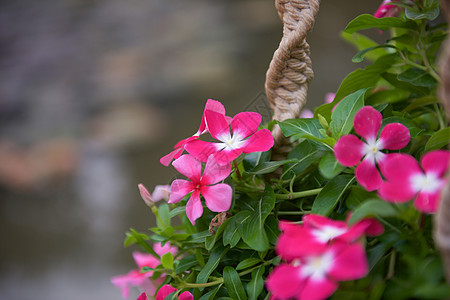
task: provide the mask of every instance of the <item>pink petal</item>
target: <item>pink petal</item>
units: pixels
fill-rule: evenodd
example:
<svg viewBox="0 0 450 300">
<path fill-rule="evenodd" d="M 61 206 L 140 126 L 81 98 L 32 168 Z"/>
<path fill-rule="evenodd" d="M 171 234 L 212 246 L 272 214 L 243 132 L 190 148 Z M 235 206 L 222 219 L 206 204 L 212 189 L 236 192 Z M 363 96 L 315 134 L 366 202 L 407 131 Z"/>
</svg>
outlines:
<svg viewBox="0 0 450 300">
<path fill-rule="evenodd" d="M 333 220 L 321 215 L 312 214 L 308 214 L 303 217 L 303 221 L 305 225 L 310 225 L 317 228 L 327 226 L 339 228 L 347 228 L 347 226 L 346 222 Z"/>
<path fill-rule="evenodd" d="M 160 163 L 165 166 L 169 166 L 172 161 L 177 153 L 180 152 L 184 151 L 183 150 L 182 148 L 179 148 L 174 150 L 168 154 L 164 156 L 160 159 Z"/>
<path fill-rule="evenodd" d="M 284 264 L 280 265 L 275 267 L 272 273 L 270 273 L 268 277 L 266 282 L 266 286 L 270 293 L 278 299 L 288 299 L 296 296 L 301 292 L 303 281 L 300 276 L 299 268 Z"/>
<path fill-rule="evenodd" d="M 186 291 L 184 292 L 181 294 L 180 293 L 179 300 L 192 300 L 194 299 L 192 294 L 190 292 Z"/>
<path fill-rule="evenodd" d="M 304 287 L 297 299 L 302 300 L 321 300 L 326 299 L 334 293 L 338 287 L 338 284 L 325 278 L 321 280 L 315 280 L 311 277 L 310 277 L 304 281 Z"/>
<path fill-rule="evenodd" d="M 383 182 L 378 170 L 373 162 L 368 159 L 364 159 L 356 168 L 355 173 L 356 178 L 359 184 L 369 191 L 373 191 L 379 188 Z"/>
<path fill-rule="evenodd" d="M 361 109 L 358 112 L 355 116 L 354 121 L 354 128 L 357 134 L 362 137 L 367 141 L 371 140 L 375 141 L 377 137 L 378 132 L 381 126 L 382 119 L 382 115 L 377 110 L 370 106 L 366 106 Z"/>
<path fill-rule="evenodd" d="M 311 255 L 316 255 L 322 253 L 327 247 L 327 243 L 319 242 L 316 237 L 312 234 L 311 230 L 301 226 L 296 226 L 298 228 L 292 227 L 288 230 L 284 231 L 279 237 L 276 246 L 276 253 L 286 260 L 291 261 L 300 257 Z M 302 247 L 298 245 L 309 245 L 306 247 Z"/>
<path fill-rule="evenodd" d="M 173 246 L 173 248 L 169 242 L 168 242 L 163 245 L 165 246 L 161 246 L 161 243 L 155 243 L 153 246 L 154 251 L 161 257 L 165 254 L 170 252 L 174 257 L 178 251 L 177 247 Z"/>
<path fill-rule="evenodd" d="M 199 218 L 203 213 L 203 209 L 202 204 L 200 198 L 200 192 L 196 189 L 192 194 L 186 205 L 186 213 L 188 218 L 192 224 L 193 225 L 195 225 L 195 220 Z"/>
<path fill-rule="evenodd" d="M 138 184 L 138 188 L 140 192 L 141 197 L 148 206 L 150 206 L 154 204 L 154 201 L 152 195 L 151 195 L 143 184 Z"/>
<path fill-rule="evenodd" d="M 436 213 L 439 207 L 440 199 L 440 191 L 436 193 L 429 193 L 421 192 L 419 193 L 417 198 L 414 203 L 414 205 L 417 209 L 418 210 L 424 213 Z"/>
<path fill-rule="evenodd" d="M 227 184 L 218 184 L 213 186 L 202 186 L 201 193 L 205 199 L 206 205 L 211 211 L 216 212 L 222 212 L 226 211 L 230 208 L 232 200 L 232 188 Z"/>
<path fill-rule="evenodd" d="M 156 300 L 163 300 L 170 294 L 178 290 L 167 284 L 161 287 L 156 295 Z"/>
<path fill-rule="evenodd" d="M 218 152 L 217 144 L 215 143 L 207 142 L 199 140 L 195 140 L 186 145 L 185 149 L 188 152 L 197 159 L 202 162 L 206 162 L 208 158 L 210 155 Z"/>
<path fill-rule="evenodd" d="M 242 149 L 244 153 L 260 152 L 264 152 L 270 150 L 274 144 L 273 136 L 272 136 L 271 132 L 267 129 L 261 129 L 256 132 L 246 141 L 245 145 Z"/>
<path fill-rule="evenodd" d="M 201 184 L 203 185 L 207 185 L 214 184 L 223 180 L 229 176 L 231 171 L 231 165 L 229 164 L 222 164 L 224 165 L 218 164 L 213 155 L 212 155 L 208 158 L 201 180 Z"/>
<path fill-rule="evenodd" d="M 450 165 L 450 151 L 444 150 L 438 150 L 427 153 L 423 156 L 421 160 L 421 164 L 426 173 L 431 172 L 435 173 L 440 178 L 446 171 Z"/>
<path fill-rule="evenodd" d="M 159 260 L 152 255 L 151 254 L 143 253 L 136 251 L 135 250 L 132 254 L 134 260 L 139 269 L 143 268 L 141 267 L 147 266 L 151 268 L 153 268 L 159 265 L 160 264 Z"/>
<path fill-rule="evenodd" d="M 421 174 L 423 173 L 414 157 L 406 154 L 395 153 L 386 155 L 386 156 L 380 169 L 381 169 L 383 176 L 389 181 L 395 182 L 402 181 L 408 181 L 410 177 L 416 174 Z"/>
<path fill-rule="evenodd" d="M 147 296 L 144 291 L 136 300 L 148 300 Z"/>
<path fill-rule="evenodd" d="M 208 110 L 216 112 L 220 114 L 225 115 L 225 108 L 221 102 L 215 100 L 209 99 L 208 99 L 206 103 L 202 117 L 202 120 L 198 131 L 198 135 L 200 135 L 204 133 L 208 130 L 206 122 L 206 117 L 205 112 Z"/>
<path fill-rule="evenodd" d="M 384 226 L 379 222 L 375 219 L 371 218 L 367 218 L 358 222 L 352 226 L 350 228 L 347 234 L 346 233 L 346 237 L 351 237 L 351 241 L 355 241 L 360 238 L 363 234 L 365 234 L 369 236 L 376 236 L 381 235 L 384 231 Z"/>
<path fill-rule="evenodd" d="M 219 165 L 230 165 L 230 161 L 231 162 L 235 159 L 241 154 L 242 154 L 242 150 L 240 149 L 238 149 L 230 150 L 225 149 L 221 151 L 214 154 L 214 158 Z"/>
<path fill-rule="evenodd" d="M 395 203 L 400 203 L 407 202 L 415 196 L 416 192 L 412 189 L 410 185 L 390 182 L 384 182 L 381 186 L 378 191 L 378 195 L 384 200 Z"/>
<path fill-rule="evenodd" d="M 314 113 L 311 110 L 307 109 L 303 109 L 300 114 L 299 118 L 312 118 L 314 117 Z"/>
<path fill-rule="evenodd" d="M 238 134 L 241 138 L 245 138 L 251 135 L 256 132 L 261 122 L 262 117 L 259 113 L 253 112 L 241 112 L 236 115 L 233 119 L 231 123 L 231 128 L 233 132 L 233 135 Z"/>
<path fill-rule="evenodd" d="M 225 138 L 230 138 L 230 128 L 225 118 L 225 116 L 219 113 L 212 111 L 206 110 L 208 111 L 205 111 L 206 120 L 209 132 L 213 138 L 218 140 L 222 140 Z"/>
<path fill-rule="evenodd" d="M 170 194 L 168 203 L 176 203 L 178 202 L 194 189 L 192 182 L 185 180 L 181 179 L 177 179 L 172 182 L 171 188 L 171 192 Z"/>
<path fill-rule="evenodd" d="M 170 185 L 156 185 L 154 190 L 152 194 L 153 201 L 156 202 L 164 199 L 167 200 L 169 199 L 170 191 Z"/>
<path fill-rule="evenodd" d="M 117 287 L 121 289 L 122 295 L 125 299 L 129 297 L 129 293 L 131 285 L 132 286 L 139 286 L 148 281 L 150 280 L 148 278 L 152 276 L 152 272 L 144 273 L 140 273 L 140 270 L 135 269 L 126 274 L 117 276 L 111 278 L 111 282 Z"/>
<path fill-rule="evenodd" d="M 367 275 L 369 269 L 368 262 L 364 248 L 360 243 L 349 244 L 343 243 L 336 243 L 331 246 L 331 251 L 336 255 L 333 261 L 333 264 L 331 268 L 328 273 L 331 277 L 338 281 L 342 281 L 353 280 L 361 278 Z"/>
<path fill-rule="evenodd" d="M 390 123 L 385 126 L 381 132 L 380 136 L 379 141 L 382 141 L 382 148 L 390 150 L 397 150 L 406 147 L 410 140 L 410 133 L 408 129 L 403 125 L 399 123 Z"/>
<path fill-rule="evenodd" d="M 335 93 L 326 93 L 325 96 L 325 101 L 323 102 L 328 103 L 334 102 L 333 101 L 336 95 Z"/>
<path fill-rule="evenodd" d="M 188 178 L 195 184 L 199 183 L 200 182 L 201 170 L 201 162 L 192 156 L 190 155 L 184 155 L 179 158 L 175 160 L 172 164 L 179 172 Z"/>
<path fill-rule="evenodd" d="M 356 165 L 360 161 L 364 154 L 363 153 L 364 143 L 360 139 L 353 135 L 343 135 L 337 142 L 334 147 L 335 155 L 337 160 L 340 164 L 348 167 Z"/>
</svg>

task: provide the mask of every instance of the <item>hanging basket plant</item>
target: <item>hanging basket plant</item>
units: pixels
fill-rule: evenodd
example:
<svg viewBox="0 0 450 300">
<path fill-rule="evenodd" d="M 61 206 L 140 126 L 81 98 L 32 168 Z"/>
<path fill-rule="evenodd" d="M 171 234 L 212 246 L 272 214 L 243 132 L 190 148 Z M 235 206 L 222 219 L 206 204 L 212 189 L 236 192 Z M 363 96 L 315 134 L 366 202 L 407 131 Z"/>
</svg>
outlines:
<svg viewBox="0 0 450 300">
<path fill-rule="evenodd" d="M 446 191 L 450 161 L 448 116 L 442 103 L 450 103 L 450 42 L 441 47 L 447 35 L 447 23 L 439 23 L 440 3 L 436 0 L 412 1 L 384 1 L 375 15 L 364 14 L 352 20 L 344 30 L 344 37 L 358 49 L 352 62 L 368 61 L 368 65 L 349 74 L 342 82 L 331 102 L 318 106 L 310 117 L 301 117 L 308 86 L 313 76 L 306 35 L 310 31 L 319 8 L 319 1 L 279 1 L 276 7 L 284 24 L 283 37 L 267 72 L 266 95 L 274 111 L 274 121 L 264 125 L 260 113 L 241 112 L 231 118 L 220 101 L 207 100 L 197 133 L 180 141 L 171 152 L 159 160 L 163 165 L 174 168 L 182 175 L 168 186 L 158 186 L 152 195 L 143 185 L 139 185 L 141 196 L 156 216 L 157 226 L 146 232 L 130 231 L 126 233 L 125 246 L 136 244 L 143 250 L 133 253 L 137 268 L 129 273 L 112 278 L 112 282 L 122 289 L 123 297 L 128 298 L 130 286 L 138 286 L 144 293 L 137 299 L 328 299 L 444 299 L 450 295 L 450 287 L 444 279 L 450 273 L 447 257 L 450 245 L 450 193 Z M 359 32 L 366 29 L 388 31 L 392 36 L 383 44 L 378 44 Z M 437 63 L 437 53 L 442 53 L 441 61 Z"/>
</svg>

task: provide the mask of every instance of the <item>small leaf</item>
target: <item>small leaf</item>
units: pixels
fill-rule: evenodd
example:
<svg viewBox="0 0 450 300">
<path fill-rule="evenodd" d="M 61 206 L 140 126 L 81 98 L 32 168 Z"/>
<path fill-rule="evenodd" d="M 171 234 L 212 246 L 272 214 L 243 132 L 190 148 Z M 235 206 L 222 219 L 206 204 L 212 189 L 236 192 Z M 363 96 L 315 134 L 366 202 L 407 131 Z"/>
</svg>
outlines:
<svg viewBox="0 0 450 300">
<path fill-rule="evenodd" d="M 432 95 L 429 95 L 418 98 L 412 99 L 412 103 L 402 110 L 402 112 L 408 112 L 424 106 L 436 103 L 440 102 L 439 101 L 436 96 Z"/>
<path fill-rule="evenodd" d="M 207 282 L 210 275 L 217 267 L 220 261 L 223 257 L 227 253 L 229 249 L 228 247 L 224 248 L 224 247 L 219 245 L 219 246 L 214 249 L 211 253 L 209 257 L 208 261 L 203 268 L 199 273 L 197 277 L 196 283 L 205 283 Z M 199 288 L 202 290 L 205 288 Z"/>
<path fill-rule="evenodd" d="M 278 219 L 271 215 L 269 215 L 266 220 L 265 223 L 265 230 L 267 234 L 268 239 L 270 244 L 275 245 L 277 240 L 280 233 L 280 231 L 278 225 Z"/>
<path fill-rule="evenodd" d="M 374 196 L 374 194 L 370 192 L 369 192 L 360 186 L 356 185 L 351 187 L 350 192 L 345 201 L 345 203 L 348 209 L 353 211 L 355 209 L 368 199 Z"/>
<path fill-rule="evenodd" d="M 349 133 L 353 127 L 353 121 L 354 117 L 359 110 L 364 106 L 364 95 L 367 89 L 361 89 L 347 96 L 343 99 L 337 104 L 331 117 L 330 129 L 333 135 L 336 140 L 342 136 Z"/>
<path fill-rule="evenodd" d="M 222 284 L 219 285 L 214 289 L 203 295 L 199 300 L 211 300 L 215 299 L 215 297 L 217 293 L 222 286 Z"/>
<path fill-rule="evenodd" d="M 191 255 L 186 257 L 185 257 L 180 260 L 175 269 L 175 274 L 178 274 L 184 272 L 188 270 L 194 266 L 198 264 L 198 263 L 197 259 L 195 255 Z"/>
<path fill-rule="evenodd" d="M 392 217 L 398 215 L 398 211 L 389 203 L 379 199 L 370 199 L 363 203 L 358 207 L 354 211 L 349 221 L 349 225 L 352 225 L 361 220 L 369 216 L 378 217 Z"/>
<path fill-rule="evenodd" d="M 297 174 L 301 173 L 309 167 L 313 163 L 317 160 L 323 155 L 323 151 L 316 146 L 311 141 L 305 140 L 300 143 L 289 153 L 287 158 L 290 159 L 295 160 L 295 163 L 287 165 L 283 169 L 283 173 L 281 179 L 292 170 Z"/>
<path fill-rule="evenodd" d="M 245 156 L 243 160 L 243 164 L 246 171 L 250 171 L 251 170 L 256 166 L 261 163 L 270 160 L 270 151 L 265 151 L 267 152 L 255 152 L 247 154 Z"/>
<path fill-rule="evenodd" d="M 184 206 L 180 206 L 182 207 L 177 207 L 169 212 L 169 217 L 170 219 L 176 216 L 185 212 L 186 211 L 186 207 Z"/>
<path fill-rule="evenodd" d="M 345 32 L 341 32 L 341 37 L 347 41 L 348 42 L 354 45 L 358 51 L 361 51 L 368 48 L 373 47 L 378 45 L 378 43 L 367 37 L 361 34 L 357 33 L 352 33 L 352 34 Z M 380 57 L 388 53 L 385 49 L 381 48 L 379 49 L 375 49 L 371 51 L 366 54 L 366 58 L 372 61 L 374 61 Z"/>
<path fill-rule="evenodd" d="M 314 201 L 311 213 L 316 214 L 327 216 L 331 213 L 335 206 L 346 190 L 354 181 L 354 177 L 350 175 L 341 175 L 334 178 L 327 183 L 319 193 Z"/>
<path fill-rule="evenodd" d="M 401 89 L 387 89 L 389 90 L 384 90 L 378 91 L 370 95 L 365 101 L 367 105 L 376 106 L 374 105 L 383 104 L 394 103 L 406 100 L 412 92 Z"/>
<path fill-rule="evenodd" d="M 295 159 L 289 159 L 291 160 L 274 161 L 264 162 L 258 165 L 250 172 L 249 173 L 257 175 L 267 174 L 272 172 L 279 168 L 281 166 L 288 163 L 292 163 L 298 161 Z"/>
<path fill-rule="evenodd" d="M 449 127 L 442 129 L 437 132 L 434 133 L 427 142 L 425 146 L 425 152 L 436 150 L 440 149 L 449 144 L 450 138 L 450 127 Z"/>
<path fill-rule="evenodd" d="M 247 299 L 247 295 L 246 294 L 239 276 L 236 270 L 229 266 L 226 266 L 223 271 L 223 277 L 225 286 L 227 289 L 229 294 L 232 299 L 243 300 Z"/>
<path fill-rule="evenodd" d="M 405 21 L 398 18 L 392 17 L 380 18 L 376 18 L 373 16 L 368 14 L 364 14 L 357 17 L 348 24 L 344 31 L 348 33 L 353 33 L 360 30 L 372 28 L 377 28 L 381 30 L 386 30 L 393 27 L 396 28 L 402 28 L 413 29 L 413 30 L 417 28 L 417 24 L 412 21 Z"/>
<path fill-rule="evenodd" d="M 387 44 L 388 45 L 379 45 L 367 48 L 363 50 L 362 50 L 352 57 L 352 62 L 357 63 L 359 63 L 363 61 L 365 55 L 369 52 L 377 49 L 384 48 L 390 48 L 397 49 L 395 46 Z"/>
<path fill-rule="evenodd" d="M 409 68 L 397 76 L 398 80 L 410 83 L 417 86 L 429 87 L 433 88 L 432 87 L 436 86 L 437 82 L 429 73 L 423 70 L 416 68 Z"/>
<path fill-rule="evenodd" d="M 223 244 L 224 246 L 228 245 L 232 248 L 236 246 L 236 245 L 239 241 L 241 237 L 236 223 L 236 219 L 237 218 L 233 217 L 227 220 L 230 220 L 227 226 L 224 231 L 223 236 Z"/>
<path fill-rule="evenodd" d="M 169 226 L 170 226 L 170 220 L 169 213 L 170 209 L 168 204 L 166 203 L 162 203 L 158 208 L 158 213 L 161 220 L 160 222 L 159 218 L 156 218 L 158 228 L 164 229 Z M 161 222 L 162 220 L 162 224 Z"/>
<path fill-rule="evenodd" d="M 428 88 L 422 87 L 417 86 L 410 83 L 398 80 L 397 75 L 391 73 L 385 72 L 381 74 L 382 75 L 380 76 L 392 85 L 397 88 L 400 89 L 420 95 L 427 95 L 429 90 Z"/>
<path fill-rule="evenodd" d="M 168 252 L 169 253 L 164 254 L 161 259 L 161 262 L 164 267 L 164 268 L 168 269 L 173 270 L 173 263 L 174 261 L 172 253 Z"/>
<path fill-rule="evenodd" d="M 333 178 L 343 171 L 346 167 L 338 163 L 335 157 L 334 153 L 327 152 L 323 157 L 322 155 L 322 157 L 319 164 L 319 170 L 322 175 L 323 176 L 328 179 L 332 179 Z"/>
<path fill-rule="evenodd" d="M 426 11 L 420 12 L 408 6 L 405 10 L 405 14 L 407 18 L 414 20 L 423 19 L 427 19 L 431 21 L 435 20 L 439 15 L 439 7 L 438 6 Z"/>
<path fill-rule="evenodd" d="M 250 257 L 252 258 L 249 258 L 245 259 L 238 264 L 236 268 L 236 270 L 243 270 L 253 266 L 262 261 L 258 258 Z"/>
<path fill-rule="evenodd" d="M 289 119 L 278 123 L 283 134 L 287 137 L 293 136 L 294 134 L 298 138 L 307 137 L 311 136 L 316 137 L 320 139 L 324 138 L 319 131 L 322 127 L 317 119 L 310 118 L 312 119 Z"/>
<path fill-rule="evenodd" d="M 252 300 L 256 300 L 262 291 L 264 287 L 264 282 L 263 275 L 265 271 L 265 268 L 266 267 L 262 266 L 258 268 L 254 270 L 253 270 L 251 275 L 252 279 L 247 285 L 247 295 L 248 293 L 250 299 Z"/>
</svg>

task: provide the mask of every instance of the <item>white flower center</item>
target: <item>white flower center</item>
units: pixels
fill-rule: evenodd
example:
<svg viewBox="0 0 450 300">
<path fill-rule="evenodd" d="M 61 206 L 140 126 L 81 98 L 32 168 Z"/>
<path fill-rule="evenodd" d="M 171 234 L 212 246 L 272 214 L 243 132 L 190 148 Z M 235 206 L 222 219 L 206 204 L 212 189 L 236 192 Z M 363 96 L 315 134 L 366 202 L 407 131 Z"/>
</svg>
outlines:
<svg viewBox="0 0 450 300">
<path fill-rule="evenodd" d="M 327 252 L 322 255 L 318 256 L 311 256 L 306 258 L 306 262 L 302 266 L 300 275 L 303 277 L 309 277 L 314 280 L 323 280 L 331 267 L 333 263 L 334 256 L 331 252 Z"/>
<path fill-rule="evenodd" d="M 443 182 L 435 173 L 431 172 L 430 172 L 426 174 L 416 174 L 414 175 L 410 178 L 411 184 L 413 188 L 416 193 L 419 192 L 434 193 L 439 189 Z"/>
<path fill-rule="evenodd" d="M 219 151 L 224 149 L 231 150 L 238 149 L 242 147 L 244 145 L 245 141 L 238 133 L 235 133 L 231 138 L 230 134 L 223 135 L 217 138 L 223 143 L 217 143 L 217 148 Z"/>
<path fill-rule="evenodd" d="M 317 238 L 317 240 L 323 243 L 326 243 L 331 240 L 339 236 L 345 232 L 347 231 L 345 230 L 347 229 L 330 226 L 324 226 L 323 228 L 317 229 L 312 230 L 312 234 Z"/>
<path fill-rule="evenodd" d="M 383 149 L 383 144 L 382 140 L 370 139 L 371 140 L 367 140 L 367 142 L 364 146 L 362 151 L 366 158 L 374 164 L 378 161 L 381 161 L 385 155 L 385 154 L 379 151 Z"/>
</svg>

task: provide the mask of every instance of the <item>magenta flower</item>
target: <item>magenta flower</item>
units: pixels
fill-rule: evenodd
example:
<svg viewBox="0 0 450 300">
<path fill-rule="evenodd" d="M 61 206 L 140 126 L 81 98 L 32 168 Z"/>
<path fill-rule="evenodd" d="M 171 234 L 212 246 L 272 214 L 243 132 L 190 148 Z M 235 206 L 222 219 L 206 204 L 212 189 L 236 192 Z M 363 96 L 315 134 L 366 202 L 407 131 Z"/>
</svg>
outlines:
<svg viewBox="0 0 450 300">
<path fill-rule="evenodd" d="M 205 113 L 208 129 L 212 137 L 221 143 L 214 143 L 198 140 L 191 141 L 185 147 L 188 152 L 199 160 L 205 162 L 210 155 L 214 155 L 216 161 L 222 165 L 227 164 L 237 158 L 240 154 L 264 151 L 268 150 L 273 146 L 274 142 L 271 132 L 267 129 L 258 130 L 261 120 L 261 115 L 254 112 L 242 112 L 233 117 L 230 125 L 223 114 L 212 111 L 206 111 Z"/>
<path fill-rule="evenodd" d="M 205 106 L 200 126 L 197 132 L 192 136 L 187 138 L 180 141 L 174 146 L 174 150 L 160 159 L 160 163 L 164 165 L 164 166 L 168 166 L 173 160 L 179 158 L 182 154 L 185 149 L 185 147 L 190 141 L 197 140 L 199 136 L 209 131 L 206 122 L 205 111 L 213 111 L 218 113 L 224 116 L 224 118 L 229 120 L 229 117 L 225 116 L 225 108 L 221 102 L 214 100 L 208 99 Z"/>
<path fill-rule="evenodd" d="M 202 176 L 201 173 L 201 162 L 190 155 L 184 155 L 173 162 L 173 166 L 182 174 L 192 181 L 177 179 L 172 182 L 169 203 L 178 203 L 183 197 L 192 192 L 186 206 L 186 212 L 188 217 L 192 224 L 195 224 L 195 220 L 199 218 L 203 213 L 203 207 L 200 198 L 201 194 L 205 200 L 206 205 L 212 212 L 222 212 L 226 211 L 230 208 L 232 199 L 232 188 L 227 184 L 215 184 L 228 177 L 231 171 L 231 164 L 219 165 L 212 155 L 208 159 Z"/>
<path fill-rule="evenodd" d="M 145 293 L 144 291 L 140 296 L 137 296 L 139 297 L 135 300 L 148 300 L 148 298 L 146 294 Z"/>
<path fill-rule="evenodd" d="M 336 158 L 339 163 L 348 167 L 356 165 L 364 158 L 360 164 L 356 168 L 355 173 L 358 183 L 362 185 L 366 190 L 371 191 L 378 189 L 382 183 L 382 179 L 377 169 L 376 164 L 382 164 L 387 155 L 380 151 L 384 149 L 391 150 L 397 150 L 406 146 L 410 140 L 410 134 L 408 129 L 403 125 L 399 123 L 391 123 L 386 125 L 381 132 L 379 138 L 377 139 L 378 132 L 381 127 L 382 119 L 381 113 L 369 106 L 365 106 L 355 115 L 354 122 L 354 128 L 357 134 L 363 138 L 366 142 L 361 141 L 359 138 L 351 134 L 343 136 L 338 140 L 334 148 Z"/>
<path fill-rule="evenodd" d="M 111 278 L 111 282 L 122 291 L 122 297 L 126 299 L 129 297 L 130 287 L 135 286 L 150 294 L 154 294 L 156 291 L 156 287 L 163 283 L 163 277 L 152 282 L 149 278 L 153 275 L 153 272 L 149 272 L 141 273 L 140 270 L 144 267 L 148 267 L 153 268 L 157 267 L 160 263 L 159 259 L 150 254 L 138 252 L 133 252 L 133 257 L 138 268 L 132 270 L 127 274 L 115 276 Z M 156 253 L 161 256 L 169 252 L 171 252 L 174 256 L 177 252 L 177 247 L 172 247 L 168 242 L 163 246 L 159 243 L 152 245 Z"/>
<path fill-rule="evenodd" d="M 382 173 L 386 180 L 381 186 L 378 192 L 379 196 L 383 199 L 390 202 L 407 202 L 415 197 L 414 206 L 420 211 L 426 213 L 432 213 L 436 212 L 439 206 L 440 194 L 447 180 L 443 178 L 450 165 L 450 152 L 446 150 L 439 150 L 426 153 L 421 160 L 422 170 L 418 163 L 412 156 L 405 154 L 391 154 L 384 164 L 382 169 Z"/>
<path fill-rule="evenodd" d="M 277 253 L 285 259 L 290 261 L 302 256 L 309 255 L 315 255 L 323 252 L 329 247 L 329 243 L 335 240 L 338 240 L 350 243 L 354 242 L 364 235 L 375 236 L 382 234 L 385 228 L 375 219 L 364 219 L 355 224 L 350 226 L 344 221 L 335 221 L 319 215 L 310 214 L 303 217 L 303 224 L 299 225 L 287 222 L 280 222 L 280 228 L 283 232 L 280 236 L 277 242 L 276 249 Z"/>
<path fill-rule="evenodd" d="M 156 295 L 156 300 L 163 300 L 170 294 L 177 291 L 177 289 L 167 284 L 163 286 L 162 286 Z M 181 300 L 192 300 L 194 299 L 193 296 L 190 292 L 186 291 L 182 293 L 178 296 L 178 299 Z"/>
<path fill-rule="evenodd" d="M 397 17 L 401 9 L 400 7 L 395 5 L 390 4 L 388 3 L 397 2 L 394 0 L 384 0 L 377 10 L 374 14 L 375 19 L 376 18 L 391 17 Z"/>
<path fill-rule="evenodd" d="M 323 252 L 319 254 L 299 257 L 293 260 L 291 264 L 279 264 L 268 277 L 266 284 L 267 288 L 271 293 L 275 299 L 286 299 L 295 298 L 301 300 L 316 300 L 325 299 L 334 293 L 338 286 L 337 282 L 358 279 L 364 277 L 368 272 L 368 263 L 364 249 L 360 243 L 349 244 L 339 241 L 337 241 L 332 244 Z"/>
</svg>

